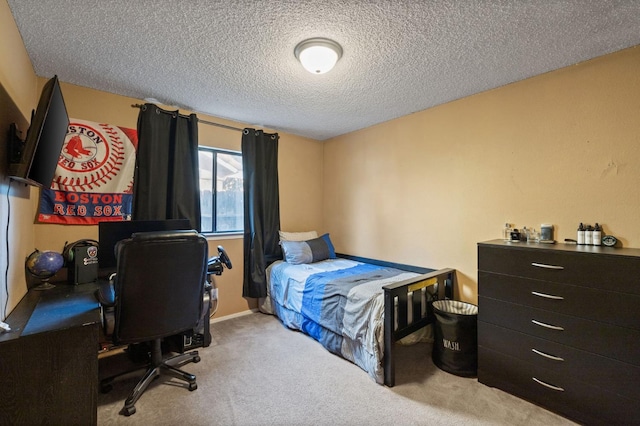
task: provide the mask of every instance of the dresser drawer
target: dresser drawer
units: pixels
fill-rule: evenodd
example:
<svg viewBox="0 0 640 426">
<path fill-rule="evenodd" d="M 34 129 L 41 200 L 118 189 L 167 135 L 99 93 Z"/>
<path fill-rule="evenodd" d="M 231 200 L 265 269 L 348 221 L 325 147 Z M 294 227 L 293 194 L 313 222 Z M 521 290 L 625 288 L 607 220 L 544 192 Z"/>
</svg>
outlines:
<svg viewBox="0 0 640 426">
<path fill-rule="evenodd" d="M 478 246 L 478 270 L 554 282 L 564 283 L 600 289 L 614 289 L 619 292 L 640 295 L 640 257 L 631 257 L 585 252 L 530 248 L 523 244 L 522 248 L 506 246 Z"/>
<path fill-rule="evenodd" d="M 622 361 L 631 364 L 638 365 L 640 361 L 640 331 L 611 325 L 594 321 L 502 301 L 482 296 L 479 296 L 478 320 L 501 326 L 540 338 L 553 341 L 561 344 Z"/>
<path fill-rule="evenodd" d="M 580 381 L 576 379 L 570 380 L 559 376 L 556 372 L 535 367 L 525 361 L 481 347 L 478 354 L 479 360 L 478 379 L 480 383 L 499 388 L 586 424 L 637 424 L 640 417 L 640 404 L 635 400 L 619 396 L 600 388 Z"/>
<path fill-rule="evenodd" d="M 626 294 L 553 282 L 537 280 L 508 275 L 504 275 L 480 271 L 478 275 L 478 292 L 483 296 L 541 309 L 554 311 L 561 314 L 587 318 L 637 330 L 640 330 L 640 295 Z"/>
<path fill-rule="evenodd" d="M 578 378 L 582 381 L 620 395 L 633 399 L 640 400 L 640 365 L 632 365 L 556 343 L 528 335 L 502 327 L 480 321 L 478 321 L 478 339 L 481 343 L 480 346 L 501 354 L 514 357 L 530 364 L 535 372 L 536 368 L 552 370 L 563 380 Z M 483 360 L 479 359 L 480 369 Z"/>
</svg>

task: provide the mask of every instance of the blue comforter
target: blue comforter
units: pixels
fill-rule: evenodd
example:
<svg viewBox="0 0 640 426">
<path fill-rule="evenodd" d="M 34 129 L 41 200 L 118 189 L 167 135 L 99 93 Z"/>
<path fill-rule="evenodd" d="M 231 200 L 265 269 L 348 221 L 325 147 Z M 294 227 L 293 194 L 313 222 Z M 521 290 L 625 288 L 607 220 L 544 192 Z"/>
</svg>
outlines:
<svg viewBox="0 0 640 426">
<path fill-rule="evenodd" d="M 358 365 L 379 383 L 383 383 L 383 369 L 382 365 L 384 318 L 384 303 L 382 286 L 417 276 L 417 274 L 391 268 L 362 263 L 344 259 L 333 259 L 310 264 L 294 265 L 283 262 L 276 262 L 268 268 L 268 296 L 261 306 L 261 311 L 276 314 L 287 327 L 300 330 L 317 340 L 327 349 Z"/>
</svg>

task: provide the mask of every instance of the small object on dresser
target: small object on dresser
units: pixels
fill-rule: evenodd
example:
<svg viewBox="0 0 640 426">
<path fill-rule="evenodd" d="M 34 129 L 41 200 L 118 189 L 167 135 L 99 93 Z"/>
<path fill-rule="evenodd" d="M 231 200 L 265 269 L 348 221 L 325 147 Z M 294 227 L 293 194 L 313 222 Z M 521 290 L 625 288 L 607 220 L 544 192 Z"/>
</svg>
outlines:
<svg viewBox="0 0 640 426">
<path fill-rule="evenodd" d="M 597 223 L 596 222 L 595 227 L 593 233 L 593 245 L 600 246 L 602 241 L 602 230 L 601 226 Z"/>
<path fill-rule="evenodd" d="M 584 223 L 580 223 L 577 232 L 577 244 L 581 245 L 585 244 L 585 228 L 583 224 Z"/>
<path fill-rule="evenodd" d="M 553 225 L 551 224 L 541 224 L 541 233 L 540 238 L 541 242 L 550 242 L 554 240 L 553 233 Z"/>
<path fill-rule="evenodd" d="M 602 245 L 609 247 L 615 247 L 618 241 L 617 238 L 611 235 L 608 235 L 602 238 Z"/>
<path fill-rule="evenodd" d="M 516 228 L 515 228 L 511 231 L 510 236 L 511 234 L 511 241 L 514 242 L 519 242 L 521 237 L 521 235 L 520 231 Z"/>
<path fill-rule="evenodd" d="M 585 233 L 584 244 L 587 245 L 592 245 L 593 243 L 593 232 L 594 228 L 590 225 L 589 224 L 586 228 Z"/>
<path fill-rule="evenodd" d="M 509 241 L 511 240 L 511 236 L 512 228 L 510 223 L 505 223 L 505 225 L 503 229 L 503 240 L 505 241 Z"/>
</svg>

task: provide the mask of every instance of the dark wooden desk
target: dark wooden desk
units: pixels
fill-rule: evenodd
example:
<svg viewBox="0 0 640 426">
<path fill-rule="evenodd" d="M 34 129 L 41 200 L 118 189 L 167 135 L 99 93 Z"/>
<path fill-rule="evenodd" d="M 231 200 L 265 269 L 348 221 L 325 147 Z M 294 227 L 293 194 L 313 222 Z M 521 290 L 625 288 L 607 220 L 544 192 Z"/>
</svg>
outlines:
<svg viewBox="0 0 640 426">
<path fill-rule="evenodd" d="M 74 286 L 59 282 L 54 289 L 41 291 L 30 290 L 5 321 L 12 331 L 0 334 L 0 424 L 42 424 L 89 425 L 97 423 L 98 363 L 98 346 L 100 327 L 99 305 L 94 296 L 96 284 L 86 284 Z"/>
</svg>

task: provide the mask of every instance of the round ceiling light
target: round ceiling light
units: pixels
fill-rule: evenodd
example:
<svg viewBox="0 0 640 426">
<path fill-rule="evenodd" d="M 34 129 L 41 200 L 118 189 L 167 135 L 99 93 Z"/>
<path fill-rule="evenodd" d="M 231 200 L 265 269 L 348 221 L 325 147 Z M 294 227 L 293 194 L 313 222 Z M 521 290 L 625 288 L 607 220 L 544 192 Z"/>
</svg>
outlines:
<svg viewBox="0 0 640 426">
<path fill-rule="evenodd" d="M 342 49 L 340 45 L 333 40 L 322 38 L 311 38 L 301 42 L 295 47 L 294 52 L 295 56 L 301 63 L 306 70 L 314 74 L 322 74 L 331 70 L 342 55 Z"/>
</svg>

